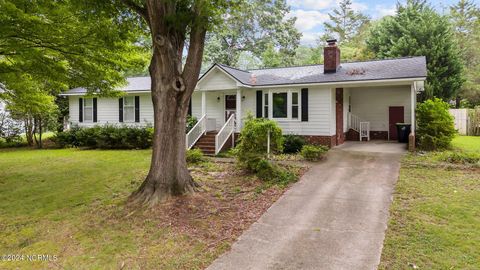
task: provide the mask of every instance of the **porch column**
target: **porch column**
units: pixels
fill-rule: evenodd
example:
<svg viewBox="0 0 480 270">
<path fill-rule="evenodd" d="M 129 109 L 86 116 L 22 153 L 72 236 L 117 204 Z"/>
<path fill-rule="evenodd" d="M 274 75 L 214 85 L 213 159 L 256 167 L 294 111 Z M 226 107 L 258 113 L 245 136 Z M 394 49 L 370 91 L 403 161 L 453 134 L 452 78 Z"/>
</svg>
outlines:
<svg viewBox="0 0 480 270">
<path fill-rule="evenodd" d="M 414 134 L 415 134 L 415 119 L 416 95 L 416 90 L 414 84 L 412 84 L 411 87 L 411 133 Z"/>
<path fill-rule="evenodd" d="M 416 90 L 415 83 L 412 83 L 411 86 L 411 132 L 408 137 L 408 150 L 410 151 L 414 151 L 415 149 L 416 144 L 415 135 L 415 123 L 416 117 L 415 119 L 416 99 Z"/>
<path fill-rule="evenodd" d="M 242 118 L 241 112 L 242 110 L 241 106 L 242 100 L 241 90 L 242 89 L 238 88 L 236 94 L 236 115 L 237 131 L 240 131 L 242 126 L 241 120 Z"/>
<path fill-rule="evenodd" d="M 202 93 L 201 98 L 201 117 L 206 114 L 206 92 L 204 91 L 200 92 Z"/>
</svg>

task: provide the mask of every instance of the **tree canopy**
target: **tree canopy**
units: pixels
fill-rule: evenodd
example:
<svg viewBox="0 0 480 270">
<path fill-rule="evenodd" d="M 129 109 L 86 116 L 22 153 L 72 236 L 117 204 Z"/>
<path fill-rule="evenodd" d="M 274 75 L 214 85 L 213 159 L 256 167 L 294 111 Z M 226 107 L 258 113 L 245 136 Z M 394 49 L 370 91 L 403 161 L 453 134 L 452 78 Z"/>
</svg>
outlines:
<svg viewBox="0 0 480 270">
<path fill-rule="evenodd" d="M 465 101 L 467 106 L 471 106 L 480 105 L 480 9 L 473 1 L 467 0 L 461 0 L 450 8 L 450 19 L 453 25 L 455 32 L 455 37 L 458 44 L 465 68 L 466 80 L 458 94 L 457 103 L 457 107 L 461 105 L 460 101 Z"/>
<path fill-rule="evenodd" d="M 378 58 L 386 58 L 412 56 L 426 56 L 428 72 L 425 95 L 421 98 L 430 98 L 434 96 L 441 98 L 446 101 L 448 101 L 455 97 L 461 87 L 464 80 L 462 63 L 459 50 L 455 41 L 453 30 L 447 17 L 439 14 L 431 7 L 423 1 L 417 1 L 409 0 L 406 4 L 397 6 L 397 10 L 396 15 L 383 18 L 380 22 L 372 27 L 370 34 L 366 40 L 367 48 L 373 52 Z"/>
<path fill-rule="evenodd" d="M 126 69 L 145 64 L 137 52 L 143 48 L 137 45 L 139 33 L 136 29 L 124 27 L 133 25 L 134 18 L 126 12 L 123 16 L 115 17 L 108 16 L 114 10 L 106 10 L 102 13 L 96 13 L 94 17 L 88 11 L 92 9 L 93 3 L 88 3 L 84 1 L 58 1 L 40 0 L 36 1 L 20 0 L 0 0 L 0 34 L 0 82 L 4 83 L 7 88 L 11 88 L 11 82 L 17 80 L 19 75 L 29 75 L 32 81 L 36 81 L 53 90 L 57 93 L 69 87 L 82 86 L 92 90 L 100 89 L 108 91 L 118 84 L 124 82 L 123 73 Z"/>
<path fill-rule="evenodd" d="M 284 66 L 293 64 L 295 57 L 295 51 L 299 44 L 301 34 L 295 27 L 296 17 L 287 18 L 290 8 L 285 0 L 245 0 L 240 2 L 238 8 L 224 17 L 224 23 L 207 34 L 204 60 L 207 66 L 215 62 L 233 66 L 238 66 L 240 57 L 244 54 L 248 54 L 259 59 L 262 66 Z"/>
</svg>

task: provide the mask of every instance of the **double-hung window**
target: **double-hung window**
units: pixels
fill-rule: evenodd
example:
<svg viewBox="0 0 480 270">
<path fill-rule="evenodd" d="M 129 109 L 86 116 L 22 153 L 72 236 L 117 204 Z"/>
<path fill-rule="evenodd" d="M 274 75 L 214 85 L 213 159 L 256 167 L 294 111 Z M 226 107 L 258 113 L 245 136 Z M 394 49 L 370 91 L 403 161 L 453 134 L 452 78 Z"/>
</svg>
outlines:
<svg viewBox="0 0 480 270">
<path fill-rule="evenodd" d="M 270 90 L 265 92 L 264 93 L 264 109 L 263 116 L 266 118 L 280 119 L 293 120 L 299 120 L 300 102 L 300 95 L 299 91 L 293 90 L 277 91 L 279 90 Z M 271 103 L 271 109 L 269 104 Z"/>
<path fill-rule="evenodd" d="M 86 122 L 93 122 L 93 99 L 91 98 L 85 98 L 83 104 L 83 120 Z"/>
<path fill-rule="evenodd" d="M 127 96 L 123 98 L 123 120 L 126 122 L 134 122 L 135 120 L 135 97 L 133 96 Z"/>
</svg>

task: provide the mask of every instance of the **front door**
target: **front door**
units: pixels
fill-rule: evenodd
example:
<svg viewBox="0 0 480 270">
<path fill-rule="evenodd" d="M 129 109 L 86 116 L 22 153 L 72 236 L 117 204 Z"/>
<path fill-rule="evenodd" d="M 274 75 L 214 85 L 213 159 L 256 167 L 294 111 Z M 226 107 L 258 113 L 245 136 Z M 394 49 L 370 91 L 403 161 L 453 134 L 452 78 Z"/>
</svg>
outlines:
<svg viewBox="0 0 480 270">
<path fill-rule="evenodd" d="M 230 116 L 236 112 L 236 95 L 225 95 L 225 121 L 227 121 Z"/>
<path fill-rule="evenodd" d="M 396 123 L 403 123 L 404 121 L 404 107 L 402 106 L 392 106 L 390 107 L 389 108 L 389 128 L 390 140 L 397 140 L 398 138 Z"/>
</svg>

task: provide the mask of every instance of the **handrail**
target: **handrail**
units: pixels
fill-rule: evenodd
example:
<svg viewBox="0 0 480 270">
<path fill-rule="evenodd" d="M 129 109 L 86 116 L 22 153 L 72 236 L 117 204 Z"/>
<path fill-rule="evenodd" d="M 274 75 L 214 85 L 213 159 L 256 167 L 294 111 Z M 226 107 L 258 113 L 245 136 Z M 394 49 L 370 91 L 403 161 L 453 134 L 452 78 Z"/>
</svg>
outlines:
<svg viewBox="0 0 480 270">
<path fill-rule="evenodd" d="M 206 118 L 207 120 L 206 114 L 202 116 L 192 128 L 186 135 L 186 146 L 187 150 L 191 149 L 202 135 L 207 132 L 206 131 Z"/>
<path fill-rule="evenodd" d="M 360 123 L 361 121 L 359 117 L 349 112 L 348 115 L 348 127 L 358 132 L 360 132 Z"/>
<path fill-rule="evenodd" d="M 215 155 L 217 155 L 220 151 L 230 136 L 231 134 L 233 140 L 233 136 L 235 128 L 235 114 L 231 114 L 230 116 L 218 133 L 215 137 Z"/>
</svg>

